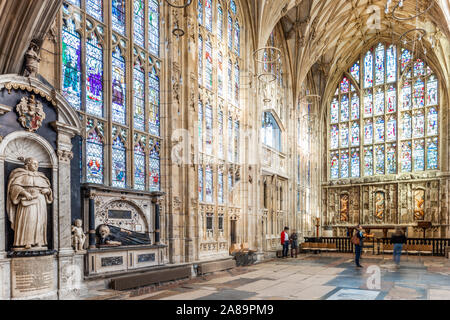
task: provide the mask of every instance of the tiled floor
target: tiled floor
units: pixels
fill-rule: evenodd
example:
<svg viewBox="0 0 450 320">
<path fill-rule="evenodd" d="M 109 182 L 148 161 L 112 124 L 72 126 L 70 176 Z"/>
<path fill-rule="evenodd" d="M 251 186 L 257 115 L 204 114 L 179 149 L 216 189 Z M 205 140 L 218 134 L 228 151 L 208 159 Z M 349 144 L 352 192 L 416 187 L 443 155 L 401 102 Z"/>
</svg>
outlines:
<svg viewBox="0 0 450 320">
<path fill-rule="evenodd" d="M 247 267 L 240 267 L 229 271 L 194 279 L 184 284 L 144 295 L 132 297 L 133 300 L 145 299 L 146 300 L 273 300 L 277 299 L 290 300 L 311 300 L 315 299 L 324 300 L 371 300 L 412 299 L 429 300 L 427 299 L 450 300 L 450 260 L 439 257 L 418 257 L 414 256 L 402 257 L 401 267 L 396 269 L 390 256 L 364 256 L 361 261 L 363 268 L 355 268 L 353 261 L 353 256 L 349 254 L 323 253 L 319 255 L 310 254 L 284 260 L 278 259 Z"/>
</svg>

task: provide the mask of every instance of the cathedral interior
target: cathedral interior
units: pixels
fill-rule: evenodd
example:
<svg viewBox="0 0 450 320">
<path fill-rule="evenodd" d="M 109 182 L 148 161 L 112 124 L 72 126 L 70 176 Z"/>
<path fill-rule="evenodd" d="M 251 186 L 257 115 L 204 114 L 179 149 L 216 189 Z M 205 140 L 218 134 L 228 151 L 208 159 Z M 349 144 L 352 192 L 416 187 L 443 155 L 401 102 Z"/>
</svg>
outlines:
<svg viewBox="0 0 450 320">
<path fill-rule="evenodd" d="M 450 5 L 448 0 L 16 0 L 0 0 L 0 204 L 4 209 L 0 219 L 0 299 L 48 298 L 61 300 L 74 294 L 66 273 L 76 274 L 87 288 L 116 287 L 147 272 L 170 280 L 171 272 L 182 274 L 229 264 L 235 252 L 250 251 L 255 262 L 274 258 L 281 249 L 280 234 L 285 226 L 297 232 L 300 243 L 326 238 L 328 244 L 346 240 L 359 223 L 377 244 L 400 226 L 410 239 L 426 239 L 443 247 L 432 253 L 441 254 L 450 243 L 450 162 L 449 118 L 450 58 Z M 40 284 L 27 282 L 24 273 L 43 278 Z"/>
</svg>

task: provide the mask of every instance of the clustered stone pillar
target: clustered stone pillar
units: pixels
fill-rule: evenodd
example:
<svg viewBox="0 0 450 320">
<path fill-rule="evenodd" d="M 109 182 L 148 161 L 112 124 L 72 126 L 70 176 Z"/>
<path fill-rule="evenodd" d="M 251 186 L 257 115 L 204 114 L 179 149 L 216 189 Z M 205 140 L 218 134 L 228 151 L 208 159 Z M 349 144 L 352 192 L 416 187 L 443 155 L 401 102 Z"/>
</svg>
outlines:
<svg viewBox="0 0 450 320">
<path fill-rule="evenodd" d="M 159 198 L 163 196 L 166 193 L 158 191 L 154 191 L 156 192 L 151 192 L 151 196 L 152 200 L 151 200 L 154 206 L 154 216 L 155 220 L 154 224 L 155 228 L 155 237 L 154 242 L 156 245 L 160 244 L 160 206 L 158 202 Z"/>
<path fill-rule="evenodd" d="M 95 228 L 95 201 L 92 194 L 90 194 L 89 199 L 89 248 L 92 249 L 96 247 Z"/>
</svg>

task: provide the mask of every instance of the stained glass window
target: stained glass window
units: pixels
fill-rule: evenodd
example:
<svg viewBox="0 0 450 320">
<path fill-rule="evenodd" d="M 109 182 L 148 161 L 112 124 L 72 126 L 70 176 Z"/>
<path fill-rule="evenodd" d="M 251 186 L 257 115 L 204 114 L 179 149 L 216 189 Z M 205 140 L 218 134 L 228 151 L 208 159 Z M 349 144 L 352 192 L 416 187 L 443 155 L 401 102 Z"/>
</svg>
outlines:
<svg viewBox="0 0 450 320">
<path fill-rule="evenodd" d="M 233 94 L 233 87 L 232 74 L 232 70 L 233 66 L 232 65 L 232 61 L 230 60 L 228 60 L 227 75 L 227 79 L 228 95 L 228 99 L 231 100 L 232 100 Z"/>
<path fill-rule="evenodd" d="M 160 145 L 159 141 L 150 141 L 153 145 L 152 149 L 150 150 L 149 159 L 149 190 L 152 191 L 159 191 L 161 187 L 161 183 L 160 179 L 161 175 L 160 164 Z"/>
<path fill-rule="evenodd" d="M 205 44 L 205 70 L 206 74 L 205 81 L 205 86 L 210 90 L 212 89 L 213 83 L 213 66 L 212 49 L 211 42 L 208 38 Z"/>
<path fill-rule="evenodd" d="M 373 59 L 372 52 L 370 51 L 368 51 L 365 56 L 364 61 L 364 88 L 367 88 L 372 87 L 373 81 Z"/>
<path fill-rule="evenodd" d="M 198 0 L 198 23 L 201 25 L 203 25 L 203 0 Z"/>
<path fill-rule="evenodd" d="M 126 188 L 126 150 L 124 142 L 120 136 L 113 140 L 112 151 L 112 183 L 113 187 Z M 114 133 L 114 128 L 113 131 Z"/>
<path fill-rule="evenodd" d="M 158 0 L 148 0 L 149 8 L 149 26 L 148 30 L 149 42 L 149 50 L 151 54 L 158 56 L 159 54 L 159 44 L 160 40 L 159 29 L 160 28 L 159 21 L 159 7 Z"/>
<path fill-rule="evenodd" d="M 160 134 L 160 80 L 156 70 L 157 69 L 153 68 L 149 73 L 149 133 L 159 137 Z"/>
<path fill-rule="evenodd" d="M 359 149 L 357 148 L 351 150 L 351 177 L 359 177 L 360 175 L 360 160 Z"/>
<path fill-rule="evenodd" d="M 383 84 L 384 82 L 385 67 L 384 66 L 384 57 L 385 53 L 384 46 L 380 43 L 377 47 L 375 51 L 375 84 L 378 85 Z"/>
<path fill-rule="evenodd" d="M 219 204 L 223 204 L 224 202 L 224 195 L 223 174 L 223 170 L 221 169 L 219 169 L 218 176 L 218 188 L 217 192 L 218 196 L 218 202 Z"/>
<path fill-rule="evenodd" d="M 135 144 L 134 153 L 134 188 L 138 190 L 145 190 L 146 185 L 146 170 L 145 149 L 145 145 L 140 143 Z"/>
<path fill-rule="evenodd" d="M 418 58 L 411 52 L 392 44 L 379 43 L 361 55 L 358 60 L 348 69 L 351 76 L 343 75 L 330 102 L 329 131 L 330 167 L 331 179 L 348 177 L 344 169 L 350 157 L 350 177 L 392 174 L 415 171 L 434 170 L 438 169 L 439 105 L 438 82 L 436 76 L 424 60 Z M 359 80 L 362 73 L 363 84 L 361 90 L 356 84 Z M 364 119 L 360 121 L 361 112 Z M 364 168 L 360 174 L 359 168 Z M 361 67 L 359 61 L 364 62 Z"/>
<path fill-rule="evenodd" d="M 203 39 L 201 35 L 199 35 L 198 42 L 198 81 L 199 85 L 202 85 L 203 83 Z"/>
<path fill-rule="evenodd" d="M 230 115 L 227 122 L 228 128 L 228 137 L 227 135 L 228 141 L 228 160 L 229 162 L 233 162 L 233 154 L 234 150 L 233 141 L 233 121 L 231 116 Z"/>
<path fill-rule="evenodd" d="M 235 76 L 234 87 L 234 99 L 235 105 L 239 106 L 240 90 L 240 72 L 239 65 L 236 61 L 235 65 L 234 78 Z"/>
<path fill-rule="evenodd" d="M 201 165 L 199 165 L 198 168 L 198 191 L 199 201 L 203 201 L 203 169 Z"/>
<path fill-rule="evenodd" d="M 341 172 L 340 175 L 341 178 L 348 178 L 349 174 L 349 158 L 348 151 L 345 151 L 341 153 L 340 166 L 341 166 L 340 171 Z"/>
<path fill-rule="evenodd" d="M 90 15 L 96 19 L 100 21 L 104 21 L 103 20 L 102 0 L 86 0 L 86 12 Z"/>
<path fill-rule="evenodd" d="M 205 0 L 205 25 L 206 29 L 210 32 L 212 32 L 212 5 L 211 0 Z"/>
<path fill-rule="evenodd" d="M 205 110 L 205 124 L 206 128 L 205 137 L 205 150 L 206 154 L 211 155 L 212 155 L 213 151 L 213 114 L 211 105 L 206 105 Z"/>
<path fill-rule="evenodd" d="M 223 78 L 223 57 L 222 52 L 219 52 L 218 55 L 218 62 L 217 77 L 218 77 L 217 81 L 218 95 L 221 97 L 223 97 L 223 85 L 224 87 Z"/>
<path fill-rule="evenodd" d="M 218 115 L 218 134 L 217 138 L 218 142 L 218 157 L 222 159 L 224 158 L 224 142 L 223 138 L 224 132 L 223 120 L 224 122 L 223 111 L 221 110 L 219 110 Z"/>
<path fill-rule="evenodd" d="M 144 1 L 146 0 L 134 0 L 134 12 L 133 10 L 134 15 L 133 32 L 134 40 L 135 44 L 140 45 L 138 46 L 144 47 L 145 45 L 145 25 L 144 27 L 145 21 L 145 11 L 144 6 L 145 8 Z"/>
<path fill-rule="evenodd" d="M 208 202 L 213 202 L 213 173 L 212 169 L 210 165 L 208 165 L 207 167 L 206 165 L 205 178 L 205 182 L 206 186 L 205 191 L 205 201 Z"/>
<path fill-rule="evenodd" d="M 92 119 L 88 124 L 87 128 L 88 132 L 86 142 L 86 181 L 90 183 L 103 184 L 103 169 L 104 171 L 103 162 L 103 143 L 100 134 L 102 134 L 102 126 L 95 128 L 93 128 L 94 125 Z"/>
<path fill-rule="evenodd" d="M 126 93 L 125 72 L 126 68 L 125 64 L 125 60 L 122 54 L 121 50 L 118 45 L 113 52 L 112 57 L 112 120 L 117 123 L 124 124 L 126 123 Z"/>
<path fill-rule="evenodd" d="M 427 139 L 427 170 L 434 170 L 438 169 L 438 137 L 433 137 L 435 138 L 431 138 Z"/>
<path fill-rule="evenodd" d="M 219 41 L 223 40 L 223 10 L 220 4 L 218 4 L 217 7 L 217 34 Z"/>
<path fill-rule="evenodd" d="M 199 99 L 198 108 L 198 148 L 199 152 L 203 152 L 203 104 Z"/>
<path fill-rule="evenodd" d="M 62 94 L 71 105 L 71 106 L 77 110 L 81 110 L 81 38 L 79 34 L 76 30 L 76 26 L 74 20 L 69 18 L 65 18 L 62 30 L 62 75 L 63 79 L 62 90 Z"/>
<path fill-rule="evenodd" d="M 240 26 L 238 22 L 239 21 L 236 21 L 234 29 L 234 34 L 235 48 L 235 52 L 239 57 L 240 53 Z"/>
<path fill-rule="evenodd" d="M 126 17 L 125 7 L 126 5 L 125 0 L 112 0 L 112 24 L 113 30 L 121 34 L 121 35 L 125 35 Z"/>
<path fill-rule="evenodd" d="M 233 21 L 230 13 L 228 13 L 228 17 L 227 21 L 228 21 L 227 27 L 228 45 L 228 49 L 231 50 L 232 50 L 233 46 Z"/>
<path fill-rule="evenodd" d="M 138 59 L 133 70 L 133 74 L 134 80 L 133 78 L 134 108 L 134 127 L 138 130 L 145 131 L 145 73 Z"/>
<path fill-rule="evenodd" d="M 240 140 L 239 142 L 240 136 L 240 123 L 237 119 L 234 124 L 234 145 L 235 149 L 234 154 L 234 159 L 235 163 L 239 164 L 239 156 Z"/>
<path fill-rule="evenodd" d="M 133 188 L 139 190 L 160 190 L 160 159 L 159 122 L 160 84 L 159 73 L 161 62 L 158 58 L 160 37 L 159 6 L 163 3 L 157 0 L 112 0 L 108 2 L 101 0 L 92 0 L 80 1 L 70 0 L 62 6 L 62 93 L 78 112 L 81 121 L 87 129 L 80 146 L 82 161 L 83 182 L 102 184 L 118 188 Z M 127 80 L 131 86 L 130 97 L 127 96 Z M 127 132 L 133 132 L 132 138 L 127 138 Z M 108 12 L 109 17 L 103 17 L 103 11 Z M 73 10 L 73 3 L 79 7 Z M 105 86 L 109 86 L 110 90 L 105 90 Z M 111 70 L 109 75 L 104 70 Z M 86 66 L 81 68 L 82 62 Z"/>
</svg>

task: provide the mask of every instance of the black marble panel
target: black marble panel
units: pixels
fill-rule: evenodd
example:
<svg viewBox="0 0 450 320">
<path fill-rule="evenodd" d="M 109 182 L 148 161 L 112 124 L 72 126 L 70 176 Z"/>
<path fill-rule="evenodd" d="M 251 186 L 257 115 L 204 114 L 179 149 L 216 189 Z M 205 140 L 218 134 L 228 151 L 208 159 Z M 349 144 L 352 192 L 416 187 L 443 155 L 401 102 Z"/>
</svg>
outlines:
<svg viewBox="0 0 450 320">
<path fill-rule="evenodd" d="M 123 265 L 123 257 L 121 256 L 116 256 L 118 257 L 113 257 L 101 258 L 101 263 L 102 267 L 107 267 L 114 266 Z"/>
<path fill-rule="evenodd" d="M 155 261 L 155 254 L 153 253 L 149 254 L 142 254 L 138 255 L 138 263 L 153 262 Z"/>
<path fill-rule="evenodd" d="M 108 210 L 108 218 L 113 219 L 132 219 L 132 212 L 127 210 Z"/>
</svg>

